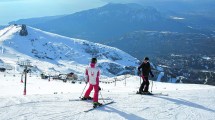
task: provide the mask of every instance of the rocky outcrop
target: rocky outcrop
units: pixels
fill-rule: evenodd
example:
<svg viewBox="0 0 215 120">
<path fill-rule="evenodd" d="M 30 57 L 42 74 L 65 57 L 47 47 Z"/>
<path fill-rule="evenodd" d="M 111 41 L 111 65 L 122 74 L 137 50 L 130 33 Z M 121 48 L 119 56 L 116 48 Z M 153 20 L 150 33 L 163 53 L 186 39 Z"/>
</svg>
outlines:
<svg viewBox="0 0 215 120">
<path fill-rule="evenodd" d="M 21 29 L 19 34 L 21 35 L 19 36 L 27 36 L 28 34 L 28 32 L 25 24 L 22 24 L 22 29 Z"/>
</svg>

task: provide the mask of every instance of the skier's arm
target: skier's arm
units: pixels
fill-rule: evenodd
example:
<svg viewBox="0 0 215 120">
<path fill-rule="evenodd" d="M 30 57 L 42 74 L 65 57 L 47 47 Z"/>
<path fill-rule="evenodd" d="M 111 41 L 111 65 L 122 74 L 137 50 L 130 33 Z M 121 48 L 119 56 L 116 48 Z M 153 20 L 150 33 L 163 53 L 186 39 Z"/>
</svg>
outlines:
<svg viewBox="0 0 215 120">
<path fill-rule="evenodd" d="M 151 70 L 151 65 L 150 67 L 150 71 L 149 72 L 152 78 L 154 77 L 154 76 Z"/>
<path fill-rule="evenodd" d="M 140 70 L 143 66 L 143 62 L 138 68 L 138 71 L 140 71 Z"/>
<path fill-rule="evenodd" d="M 140 70 L 143 66 L 143 62 L 138 68 L 138 73 L 136 74 L 141 75 L 141 70 Z"/>
<path fill-rule="evenodd" d="M 99 80 L 100 74 L 100 70 L 98 70 L 96 80 L 96 84 L 99 85 Z"/>
<path fill-rule="evenodd" d="M 101 89 L 99 85 L 99 78 L 101 73 L 100 70 L 99 70 L 97 74 L 97 81 L 99 89 L 100 92 Z"/>
<path fill-rule="evenodd" d="M 154 76 L 151 70 L 150 69 L 150 73 L 151 77 L 155 77 Z"/>
<path fill-rule="evenodd" d="M 97 73 L 97 76 L 99 79 L 100 75 L 100 69 Z"/>
</svg>

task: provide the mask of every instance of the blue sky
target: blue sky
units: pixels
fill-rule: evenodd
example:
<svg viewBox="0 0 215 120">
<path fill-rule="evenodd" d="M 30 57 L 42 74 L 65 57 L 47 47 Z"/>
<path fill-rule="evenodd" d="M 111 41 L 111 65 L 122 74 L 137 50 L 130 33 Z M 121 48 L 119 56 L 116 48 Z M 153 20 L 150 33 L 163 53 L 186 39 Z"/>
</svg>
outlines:
<svg viewBox="0 0 215 120">
<path fill-rule="evenodd" d="M 107 4 L 107 2 L 102 0 L 0 0 L 0 25 L 5 25 L 9 22 L 20 19 L 36 17 L 51 16 L 57 15 L 70 14 L 79 11 L 93 8 L 102 6 L 106 4 Z"/>
</svg>

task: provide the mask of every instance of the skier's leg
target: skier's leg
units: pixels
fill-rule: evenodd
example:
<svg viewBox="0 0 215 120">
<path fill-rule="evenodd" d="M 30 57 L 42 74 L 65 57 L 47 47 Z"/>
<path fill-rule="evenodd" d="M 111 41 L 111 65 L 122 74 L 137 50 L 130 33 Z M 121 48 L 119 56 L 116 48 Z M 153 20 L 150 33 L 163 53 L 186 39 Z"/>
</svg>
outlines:
<svg viewBox="0 0 215 120">
<path fill-rule="evenodd" d="M 139 93 L 142 93 L 143 91 L 144 85 L 143 81 L 139 89 Z"/>
<path fill-rule="evenodd" d="M 93 88 L 93 85 L 89 84 L 89 87 L 84 96 L 86 98 L 88 98 Z"/>
<path fill-rule="evenodd" d="M 94 89 L 94 93 L 93 102 L 98 102 L 98 98 L 99 86 L 97 85 L 93 85 Z"/>
<path fill-rule="evenodd" d="M 143 81 L 139 89 L 139 93 L 142 93 L 144 88 L 145 84 L 144 76 L 142 76 Z"/>
<path fill-rule="evenodd" d="M 146 84 L 144 90 L 144 92 L 148 92 L 150 82 L 149 84 L 149 82 L 148 77 L 145 77 L 145 81 L 146 79 L 145 84 Z"/>
</svg>

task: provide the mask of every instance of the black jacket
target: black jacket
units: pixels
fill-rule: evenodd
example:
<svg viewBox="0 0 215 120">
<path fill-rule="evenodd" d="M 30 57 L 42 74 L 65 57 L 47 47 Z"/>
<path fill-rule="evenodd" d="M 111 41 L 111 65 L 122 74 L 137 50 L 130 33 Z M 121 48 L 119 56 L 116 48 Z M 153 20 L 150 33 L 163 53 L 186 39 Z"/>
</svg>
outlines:
<svg viewBox="0 0 215 120">
<path fill-rule="evenodd" d="M 149 72 L 152 76 L 153 75 L 151 71 L 151 67 L 149 62 L 145 63 L 144 61 L 138 68 L 138 71 L 142 71 L 142 75 L 146 77 L 147 77 L 149 76 Z"/>
</svg>

